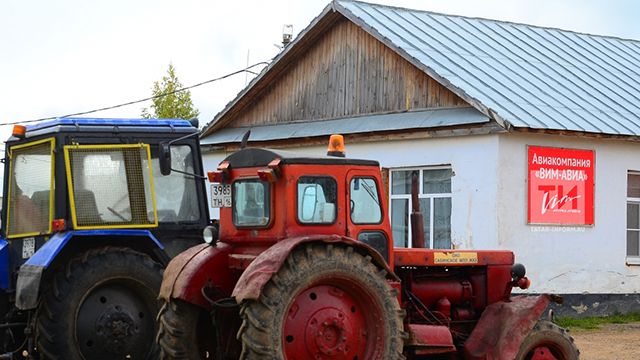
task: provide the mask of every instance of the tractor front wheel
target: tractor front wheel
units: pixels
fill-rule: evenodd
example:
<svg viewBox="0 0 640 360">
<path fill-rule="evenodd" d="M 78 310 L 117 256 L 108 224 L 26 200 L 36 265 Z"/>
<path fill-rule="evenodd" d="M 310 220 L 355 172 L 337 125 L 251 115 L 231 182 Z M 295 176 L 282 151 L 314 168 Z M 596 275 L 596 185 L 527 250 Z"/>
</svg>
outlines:
<svg viewBox="0 0 640 360">
<path fill-rule="evenodd" d="M 572 337 L 568 334 L 566 330 L 549 321 L 540 320 L 522 343 L 518 354 L 515 360 L 575 360 L 579 359 L 579 351 L 576 346 Z"/>
<path fill-rule="evenodd" d="M 264 287 L 258 300 L 243 302 L 241 310 L 243 324 L 238 334 L 243 346 L 241 358 L 246 360 L 265 359 L 353 359 L 390 360 L 403 359 L 403 312 L 399 306 L 396 293 L 385 279 L 385 271 L 377 268 L 371 261 L 371 257 L 361 255 L 351 247 L 341 245 L 321 244 L 311 244 L 293 251 L 283 266 Z"/>
<path fill-rule="evenodd" d="M 157 341 L 161 349 L 160 360 L 194 360 L 213 359 L 215 354 L 215 337 L 213 336 L 211 320 L 208 313 L 204 310 L 192 304 L 176 299 L 172 299 L 163 305 L 158 315 L 159 331 L 157 337 Z"/>
<path fill-rule="evenodd" d="M 132 359 L 150 360 L 157 358 L 157 349 L 154 345 L 154 336 L 156 332 L 155 316 L 159 308 L 156 298 L 162 278 L 162 267 L 146 255 L 126 248 L 106 247 L 88 251 L 79 257 L 72 260 L 65 267 L 58 270 L 44 291 L 36 316 L 36 334 L 37 348 L 41 359 L 56 360 L 99 360 Z"/>
</svg>

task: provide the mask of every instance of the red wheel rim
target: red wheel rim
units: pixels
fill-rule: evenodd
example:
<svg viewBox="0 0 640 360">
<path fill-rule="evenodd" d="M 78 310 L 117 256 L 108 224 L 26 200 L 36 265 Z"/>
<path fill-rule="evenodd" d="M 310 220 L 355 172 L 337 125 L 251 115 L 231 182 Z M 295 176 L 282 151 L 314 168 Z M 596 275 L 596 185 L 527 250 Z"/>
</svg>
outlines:
<svg viewBox="0 0 640 360">
<path fill-rule="evenodd" d="M 539 345 L 529 353 L 528 359 L 533 360 L 565 360 L 566 358 L 559 349 L 555 349 L 555 347 L 551 344 L 547 344 L 545 345 Z"/>
<path fill-rule="evenodd" d="M 340 359 L 349 360 L 382 359 L 384 347 L 383 342 L 384 336 L 381 307 L 371 301 L 371 297 L 362 285 L 353 281 L 332 279 L 331 285 L 321 283 L 310 286 L 297 295 L 289 308 L 283 327 L 283 351 L 287 360 L 311 360 Z"/>
</svg>

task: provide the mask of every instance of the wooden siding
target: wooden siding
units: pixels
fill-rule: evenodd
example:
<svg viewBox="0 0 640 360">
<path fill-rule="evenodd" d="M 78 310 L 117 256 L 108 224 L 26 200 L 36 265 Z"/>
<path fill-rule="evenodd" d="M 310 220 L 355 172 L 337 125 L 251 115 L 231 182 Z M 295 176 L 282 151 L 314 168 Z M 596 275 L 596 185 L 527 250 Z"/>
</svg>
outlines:
<svg viewBox="0 0 640 360">
<path fill-rule="evenodd" d="M 466 102 L 431 78 L 353 23 L 343 18 L 336 22 L 302 55 L 292 60 L 276 81 L 263 88 L 260 94 L 246 94 L 255 97 L 251 103 L 224 121 L 228 126 L 235 127 L 282 123 L 300 120 L 312 120 L 336 118 L 357 115 L 440 107 L 470 106 Z"/>
</svg>

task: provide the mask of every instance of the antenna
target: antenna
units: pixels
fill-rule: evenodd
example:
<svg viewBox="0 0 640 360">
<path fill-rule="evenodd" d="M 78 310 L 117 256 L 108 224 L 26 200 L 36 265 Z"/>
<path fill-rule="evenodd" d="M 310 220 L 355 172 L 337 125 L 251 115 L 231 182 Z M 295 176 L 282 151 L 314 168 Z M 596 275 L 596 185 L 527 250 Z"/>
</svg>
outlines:
<svg viewBox="0 0 640 360">
<path fill-rule="evenodd" d="M 290 44 L 292 40 L 293 34 L 293 25 L 291 24 L 285 24 L 283 27 L 282 40 L 283 48 Z"/>
</svg>

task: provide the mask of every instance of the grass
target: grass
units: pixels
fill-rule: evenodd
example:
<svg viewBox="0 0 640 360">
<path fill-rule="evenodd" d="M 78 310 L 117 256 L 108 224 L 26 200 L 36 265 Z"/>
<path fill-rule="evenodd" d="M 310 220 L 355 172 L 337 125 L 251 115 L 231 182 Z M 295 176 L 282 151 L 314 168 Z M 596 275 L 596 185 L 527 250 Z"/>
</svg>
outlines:
<svg viewBox="0 0 640 360">
<path fill-rule="evenodd" d="M 598 329 L 601 325 L 608 324 L 621 324 L 635 322 L 640 322 L 640 313 L 633 313 L 624 315 L 620 314 L 615 314 L 605 317 L 591 317 L 581 318 L 559 317 L 554 320 L 559 326 L 570 329 Z"/>
</svg>

